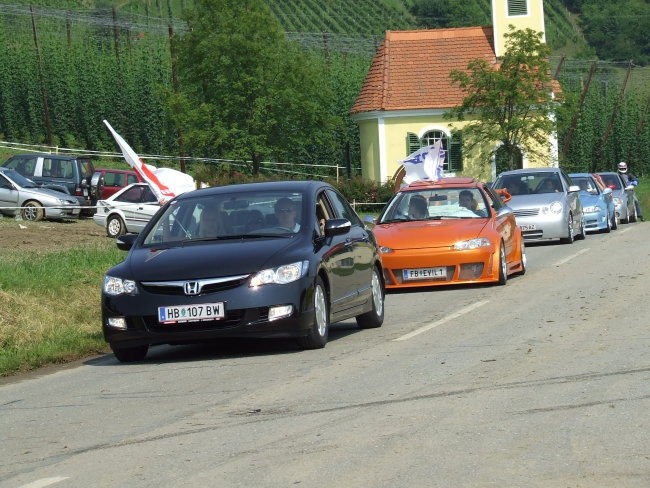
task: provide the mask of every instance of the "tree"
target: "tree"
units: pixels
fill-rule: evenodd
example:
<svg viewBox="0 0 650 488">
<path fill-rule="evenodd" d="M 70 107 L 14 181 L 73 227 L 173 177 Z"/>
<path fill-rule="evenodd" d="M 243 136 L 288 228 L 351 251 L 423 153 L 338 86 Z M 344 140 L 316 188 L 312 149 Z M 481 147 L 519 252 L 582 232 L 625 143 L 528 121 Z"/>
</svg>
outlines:
<svg viewBox="0 0 650 488">
<path fill-rule="evenodd" d="M 476 148 L 479 154 L 488 150 L 493 156 L 495 142 L 501 142 L 500 152 L 505 156 L 504 169 L 515 169 L 519 154 L 523 150 L 532 158 L 548 158 L 549 136 L 555 128 L 551 117 L 554 103 L 551 88 L 550 66 L 548 59 L 551 50 L 541 40 L 542 34 L 529 29 L 518 30 L 511 26 L 506 34 L 506 50 L 504 56 L 498 60 L 496 66 L 484 59 L 476 59 L 469 62 L 466 71 L 454 70 L 451 74 L 452 83 L 457 84 L 466 94 L 462 104 L 450 110 L 446 116 L 461 121 L 471 117 L 470 123 L 463 127 L 463 139 L 467 149 Z"/>
<path fill-rule="evenodd" d="M 327 138 L 332 121 L 320 108 L 325 102 L 328 92 L 318 69 L 293 45 L 286 40 L 283 32 L 267 6 L 260 0 L 197 0 L 186 15 L 189 30 L 174 40 L 173 48 L 178 66 L 178 89 L 176 93 L 169 93 L 168 104 L 173 117 L 183 130 L 184 141 L 188 152 L 206 157 L 252 160 L 254 174 L 258 171 L 260 162 L 266 159 L 285 160 L 290 155 L 299 158 L 307 156 L 306 151 L 300 151 L 306 141 L 317 142 Z"/>
</svg>

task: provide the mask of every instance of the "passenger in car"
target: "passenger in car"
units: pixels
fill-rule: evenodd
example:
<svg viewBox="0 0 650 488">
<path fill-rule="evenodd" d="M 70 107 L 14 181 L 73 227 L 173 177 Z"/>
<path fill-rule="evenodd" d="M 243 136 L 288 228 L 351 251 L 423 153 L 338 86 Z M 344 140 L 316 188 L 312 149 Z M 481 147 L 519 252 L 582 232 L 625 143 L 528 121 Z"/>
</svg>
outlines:
<svg viewBox="0 0 650 488">
<path fill-rule="evenodd" d="M 199 222 L 198 233 L 199 237 L 217 237 L 224 234 L 224 225 L 221 216 L 221 211 L 218 205 L 214 204 L 209 204 L 204 207 L 199 218 Z"/>
</svg>

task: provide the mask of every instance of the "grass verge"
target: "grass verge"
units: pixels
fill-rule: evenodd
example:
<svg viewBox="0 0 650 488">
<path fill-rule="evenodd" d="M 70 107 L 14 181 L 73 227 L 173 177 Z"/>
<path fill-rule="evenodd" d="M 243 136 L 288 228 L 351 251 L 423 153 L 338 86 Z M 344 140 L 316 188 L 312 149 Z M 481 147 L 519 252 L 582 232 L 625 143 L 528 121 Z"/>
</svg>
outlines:
<svg viewBox="0 0 650 488">
<path fill-rule="evenodd" d="M 26 371 L 50 364 L 63 363 L 108 350 L 101 333 L 101 284 L 106 270 L 124 258 L 124 253 L 118 250 L 113 241 L 108 238 L 105 242 L 92 246 L 42 254 L 21 255 L 11 251 L 0 267 L 0 336 L 0 376 Z"/>
</svg>

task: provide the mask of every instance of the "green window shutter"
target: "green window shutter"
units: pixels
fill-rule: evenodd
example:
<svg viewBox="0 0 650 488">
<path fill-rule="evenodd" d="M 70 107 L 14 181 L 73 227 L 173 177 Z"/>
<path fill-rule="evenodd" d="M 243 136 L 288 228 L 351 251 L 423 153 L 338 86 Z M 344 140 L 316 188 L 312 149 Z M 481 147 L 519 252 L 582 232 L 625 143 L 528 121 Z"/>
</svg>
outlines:
<svg viewBox="0 0 650 488">
<path fill-rule="evenodd" d="M 462 132 L 458 131 L 453 133 L 451 137 L 451 141 L 450 146 L 448 164 L 448 172 L 459 172 L 463 170 L 462 143 Z"/>
<path fill-rule="evenodd" d="M 410 133 L 410 131 L 407 135 L 406 141 L 407 145 L 406 146 L 406 154 L 407 156 L 420 149 L 421 145 L 420 139 L 418 137 L 415 133 Z"/>
</svg>

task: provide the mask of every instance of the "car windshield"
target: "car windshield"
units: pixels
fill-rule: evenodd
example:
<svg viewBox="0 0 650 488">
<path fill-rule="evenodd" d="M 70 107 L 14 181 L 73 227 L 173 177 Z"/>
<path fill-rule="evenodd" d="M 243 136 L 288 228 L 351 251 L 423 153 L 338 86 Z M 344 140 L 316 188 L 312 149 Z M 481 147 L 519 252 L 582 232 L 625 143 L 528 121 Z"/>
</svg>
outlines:
<svg viewBox="0 0 650 488">
<path fill-rule="evenodd" d="M 549 193 L 563 192 L 563 188 L 558 174 L 554 172 L 533 172 L 529 173 L 523 173 L 504 175 L 497 178 L 494 185 L 494 189 L 506 189 L 510 195 L 542 194 Z"/>
<path fill-rule="evenodd" d="M 620 179 L 617 175 L 613 174 L 602 174 L 601 177 L 605 185 L 613 190 L 618 190 L 622 189 L 622 185 Z"/>
<path fill-rule="evenodd" d="M 599 194 L 600 192 L 594 180 L 590 177 L 572 176 L 573 183 L 578 186 L 579 186 L 581 191 L 584 191 L 590 194 L 595 195 Z"/>
<path fill-rule="evenodd" d="M 470 218 L 483 218 L 488 215 L 486 203 L 482 193 L 476 188 L 445 188 L 398 192 L 388 204 L 378 221 L 379 224 L 400 221 L 408 221 L 442 219 Z"/>
<path fill-rule="evenodd" d="M 13 181 L 14 183 L 23 188 L 36 188 L 37 186 L 31 179 L 26 178 L 16 171 L 12 169 L 4 170 L 3 173 L 6 177 Z"/>
<path fill-rule="evenodd" d="M 303 196 L 300 192 L 280 191 L 256 191 L 252 192 L 223 193 L 173 200 L 163 213 L 158 214 L 144 239 L 144 245 L 163 244 L 188 244 L 193 242 L 259 238 L 266 237 L 290 237 L 301 230 L 301 220 Z"/>
</svg>

